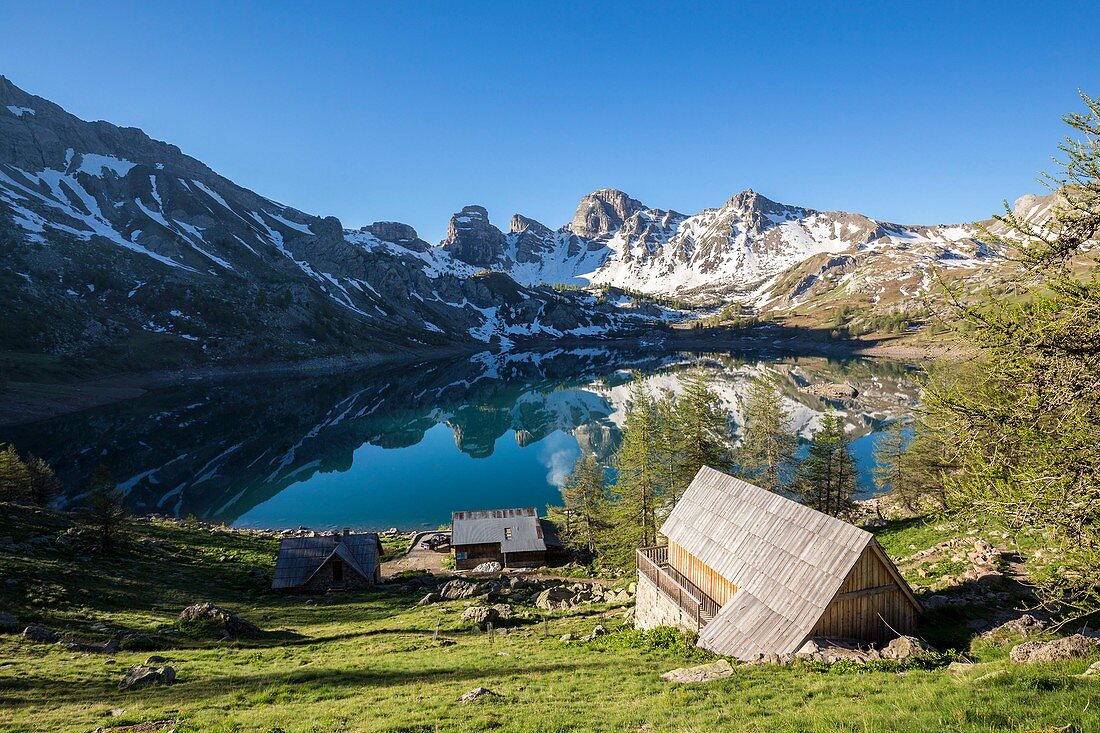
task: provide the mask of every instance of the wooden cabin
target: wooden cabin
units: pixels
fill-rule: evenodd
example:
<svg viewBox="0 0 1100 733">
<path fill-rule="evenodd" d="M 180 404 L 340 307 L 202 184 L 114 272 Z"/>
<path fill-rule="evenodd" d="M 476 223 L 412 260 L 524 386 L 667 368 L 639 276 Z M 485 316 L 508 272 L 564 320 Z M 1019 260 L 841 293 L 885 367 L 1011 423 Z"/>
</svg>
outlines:
<svg viewBox="0 0 1100 733">
<path fill-rule="evenodd" d="M 715 653 L 749 661 L 763 655 L 795 653 L 812 637 L 832 637 L 881 644 L 892 638 L 913 632 L 921 606 L 894 565 L 869 532 L 706 466 L 699 471 L 660 529 L 668 544 L 637 551 L 638 583 L 636 623 L 641 629 L 668 624 L 699 633 L 698 645 Z"/>
<path fill-rule="evenodd" d="M 346 529 L 341 533 L 281 539 L 272 585 L 273 590 L 321 593 L 330 590 L 339 590 L 368 587 L 380 581 L 380 558 L 383 550 L 377 533 L 351 533 Z"/>
<path fill-rule="evenodd" d="M 467 511 L 457 511 L 452 514 L 451 544 L 456 569 L 472 569 L 481 564 L 496 561 L 503 567 L 537 567 L 546 564 L 548 540 L 552 533 L 534 508 Z"/>
</svg>

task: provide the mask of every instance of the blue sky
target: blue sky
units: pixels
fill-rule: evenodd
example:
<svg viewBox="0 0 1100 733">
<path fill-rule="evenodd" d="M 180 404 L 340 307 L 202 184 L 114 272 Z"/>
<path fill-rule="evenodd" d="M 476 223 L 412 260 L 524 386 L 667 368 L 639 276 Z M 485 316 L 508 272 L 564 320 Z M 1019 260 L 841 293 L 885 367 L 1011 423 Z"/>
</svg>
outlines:
<svg viewBox="0 0 1100 733">
<path fill-rule="evenodd" d="M 449 215 L 467 203 L 483 203 L 500 227 L 517 211 L 555 227 L 568 221 L 580 195 L 598 187 L 617 187 L 653 206 L 695 212 L 750 187 L 780 201 L 825 209 L 847 209 L 902 223 L 933 223 L 984 218 L 1004 199 L 1039 189 L 1036 179 L 1064 133 L 1060 115 L 1079 108 L 1076 89 L 1100 96 L 1100 49 L 1083 30 L 1100 28 L 1100 3 L 956 2 L 944 3 L 535 3 L 357 3 L 320 11 L 324 3 L 0 3 L 0 71 L 24 89 L 55 101 L 81 117 L 137 127 L 178 146 L 244 186 L 308 212 L 339 217 L 347 227 L 388 219 L 411 223 L 430 241 L 439 241 Z"/>
</svg>

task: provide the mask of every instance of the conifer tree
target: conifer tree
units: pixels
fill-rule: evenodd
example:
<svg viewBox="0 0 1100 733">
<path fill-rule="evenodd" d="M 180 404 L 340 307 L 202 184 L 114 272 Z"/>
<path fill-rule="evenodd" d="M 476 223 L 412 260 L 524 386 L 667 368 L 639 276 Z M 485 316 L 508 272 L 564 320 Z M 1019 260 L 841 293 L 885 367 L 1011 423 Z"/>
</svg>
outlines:
<svg viewBox="0 0 1100 733">
<path fill-rule="evenodd" d="M 852 498 L 858 490 L 858 483 L 855 460 L 849 449 L 850 442 L 845 432 L 842 420 L 836 415 L 830 414 L 822 418 L 820 429 L 814 434 L 806 458 L 801 462 L 797 490 L 804 504 L 812 508 L 835 517 L 840 517 L 852 510 Z"/>
<path fill-rule="evenodd" d="M 774 382 L 769 377 L 759 377 L 753 381 L 745 403 L 741 441 L 736 450 L 735 457 L 739 472 L 748 480 L 763 488 L 773 491 L 779 491 L 789 485 L 796 469 L 797 436 L 790 430 L 790 412 L 785 406 Z"/>
<path fill-rule="evenodd" d="M 1029 576 L 1044 601 L 1071 617 L 1100 611 L 1100 431 L 1100 278 L 1095 242 L 1100 236 L 1100 101 L 1082 95 L 1087 111 L 1064 117 L 1073 134 L 1063 142 L 1061 168 L 1049 181 L 1054 194 L 1050 217 L 1031 219 L 1008 211 L 998 219 L 1010 233 L 1001 242 L 1021 265 L 1014 288 L 974 304 L 955 303 L 966 329 L 965 336 L 978 355 L 965 364 L 934 372 L 923 399 L 927 423 L 959 469 L 945 476 L 948 507 L 968 517 L 1001 524 L 1013 533 L 1039 535 L 1053 562 L 1036 562 Z"/>
<path fill-rule="evenodd" d="M 127 514 L 123 501 L 123 497 L 107 468 L 99 465 L 94 471 L 88 489 L 86 503 L 89 522 L 93 525 L 99 537 L 99 548 L 101 553 L 106 554 L 113 550 L 122 531 Z"/>
<path fill-rule="evenodd" d="M 706 373 L 696 369 L 685 378 L 682 393 L 677 401 L 675 420 L 677 462 L 669 490 L 669 500 L 674 503 L 683 493 L 701 467 L 706 466 L 719 470 L 728 470 L 731 463 L 731 418 L 718 396 L 709 386 Z"/>
<path fill-rule="evenodd" d="M 624 555 L 627 548 L 631 557 L 635 548 L 656 544 L 657 508 L 663 491 L 660 481 L 663 470 L 659 448 L 659 434 L 655 404 L 648 390 L 640 383 L 633 388 L 626 410 L 622 444 L 616 456 L 617 477 L 614 488 L 617 500 L 617 509 L 622 519 Z"/>
<path fill-rule="evenodd" d="M 562 493 L 565 510 L 565 539 L 570 546 L 585 550 L 594 557 L 608 527 L 608 499 L 603 468 L 592 454 L 585 454 L 580 457 L 562 487 Z"/>
<path fill-rule="evenodd" d="M 52 468 L 44 459 L 36 457 L 30 457 L 26 464 L 28 475 L 28 480 L 26 492 L 26 498 L 32 503 L 39 506 L 45 506 L 60 492 L 61 484 Z"/>
<path fill-rule="evenodd" d="M 18 501 L 26 499 L 29 485 L 31 479 L 30 472 L 26 464 L 18 454 L 13 445 L 0 445 L 0 501 Z"/>
<path fill-rule="evenodd" d="M 899 419 L 890 423 L 877 439 L 873 452 L 875 464 L 872 470 L 873 481 L 878 489 L 883 492 L 896 492 L 900 495 L 906 485 L 908 476 L 905 454 L 909 442 L 905 437 L 905 423 Z"/>
</svg>

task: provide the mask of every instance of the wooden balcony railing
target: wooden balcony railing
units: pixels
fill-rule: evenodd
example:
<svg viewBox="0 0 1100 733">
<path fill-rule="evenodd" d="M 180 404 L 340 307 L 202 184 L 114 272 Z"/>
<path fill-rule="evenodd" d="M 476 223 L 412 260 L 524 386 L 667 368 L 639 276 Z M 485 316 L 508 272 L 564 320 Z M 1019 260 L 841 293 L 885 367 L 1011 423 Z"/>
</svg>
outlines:
<svg viewBox="0 0 1100 733">
<path fill-rule="evenodd" d="M 636 552 L 636 562 L 639 574 L 644 575 L 652 581 L 660 591 L 677 603 L 680 608 L 694 621 L 699 630 L 717 614 L 720 606 L 680 573 L 668 565 L 668 546 L 639 548 Z"/>
</svg>

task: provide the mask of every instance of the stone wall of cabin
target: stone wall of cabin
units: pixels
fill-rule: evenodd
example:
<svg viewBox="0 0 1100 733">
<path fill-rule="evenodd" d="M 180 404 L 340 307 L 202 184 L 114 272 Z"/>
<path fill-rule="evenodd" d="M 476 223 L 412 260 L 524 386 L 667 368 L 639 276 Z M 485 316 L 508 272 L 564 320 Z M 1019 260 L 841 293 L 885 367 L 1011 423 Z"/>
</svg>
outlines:
<svg viewBox="0 0 1100 733">
<path fill-rule="evenodd" d="M 649 629 L 661 626 L 669 626 L 693 633 L 699 632 L 697 621 L 693 617 L 682 610 L 677 602 L 660 591 L 654 582 L 640 572 L 637 579 L 637 592 L 635 600 L 635 629 Z"/>
</svg>

